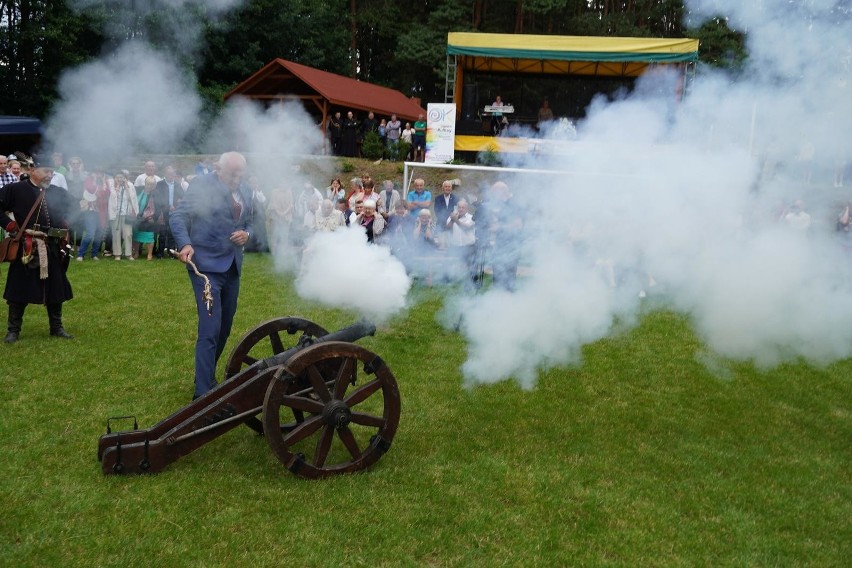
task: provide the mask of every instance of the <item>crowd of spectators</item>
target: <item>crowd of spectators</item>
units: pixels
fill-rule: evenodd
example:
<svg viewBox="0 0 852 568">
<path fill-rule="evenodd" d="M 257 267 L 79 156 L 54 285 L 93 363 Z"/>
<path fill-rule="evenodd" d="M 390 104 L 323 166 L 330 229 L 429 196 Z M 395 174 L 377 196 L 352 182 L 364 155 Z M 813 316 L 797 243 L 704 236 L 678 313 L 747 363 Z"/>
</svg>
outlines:
<svg viewBox="0 0 852 568">
<path fill-rule="evenodd" d="M 159 177 L 157 164 L 151 160 L 145 163 L 142 172 L 134 178 L 127 169 L 108 173 L 103 165 L 95 164 L 88 168 L 80 157 L 72 156 L 65 162 L 62 152 L 54 152 L 51 158 L 53 173 L 51 184 L 68 192 L 73 210 L 63 212 L 69 224 L 71 239 L 78 263 L 87 260 L 98 261 L 102 258 L 134 261 L 143 254 L 149 260 L 165 257 L 175 244 L 168 226 L 169 215 L 176 207 L 194 174 L 184 177 L 172 164 L 163 169 L 163 177 Z M 27 157 L 0 156 L 0 187 L 26 177 Z"/>
<path fill-rule="evenodd" d="M 347 111 L 345 118 L 339 110 L 329 117 L 325 125 L 328 145 L 326 151 L 336 156 L 364 158 L 363 146 L 369 135 L 374 134 L 381 149 L 381 157 L 392 161 L 405 160 L 424 161 L 427 123 L 422 113 L 414 123 L 401 121 L 394 113 L 388 117 L 377 119 L 374 112 L 370 111 L 362 121 L 353 111 Z"/>
<path fill-rule="evenodd" d="M 335 175 L 322 191 L 306 180 L 293 189 L 284 183 L 264 188 L 256 175 L 249 175 L 245 181 L 251 190 L 254 225 L 246 251 L 299 255 L 313 233 L 360 229 L 370 244 L 387 246 L 415 277 L 462 282 L 469 287 L 479 286 L 486 262 L 492 269 L 495 283 L 513 289 L 521 252 L 517 235 L 522 231 L 522 220 L 514 212 L 511 193 L 505 183 L 497 182 L 480 194 L 458 195 L 461 180 L 445 180 L 434 194 L 422 178 L 413 179 L 407 191 L 388 178 L 379 183 L 367 172 L 347 180 Z M 67 214 L 77 261 L 156 259 L 168 256 L 175 245 L 168 221 L 194 176 L 212 171 L 211 162 L 199 161 L 191 175 L 184 176 L 174 164 L 160 168 L 154 161 L 146 161 L 135 178 L 126 170 L 108 172 L 97 163 L 88 169 L 81 158 L 73 155 L 66 163 L 60 153 L 53 154 L 53 185 L 65 189 L 78 207 Z M 811 231 L 813 221 L 800 198 L 779 209 L 776 221 L 796 231 Z M 26 173 L 26 158 L 0 156 L 0 186 L 16 181 Z M 836 216 L 836 230 L 843 238 L 852 235 L 852 207 L 845 204 Z"/>
</svg>

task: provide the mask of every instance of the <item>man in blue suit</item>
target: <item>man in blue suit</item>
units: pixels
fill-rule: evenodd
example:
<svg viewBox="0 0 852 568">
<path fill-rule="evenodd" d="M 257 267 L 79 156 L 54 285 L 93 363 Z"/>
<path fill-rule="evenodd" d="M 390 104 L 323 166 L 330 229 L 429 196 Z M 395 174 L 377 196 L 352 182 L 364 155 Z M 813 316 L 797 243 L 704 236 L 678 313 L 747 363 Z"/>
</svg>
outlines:
<svg viewBox="0 0 852 568">
<path fill-rule="evenodd" d="M 195 350 L 195 383 L 194 400 L 216 386 L 215 368 L 230 333 L 237 306 L 244 246 L 249 239 L 253 216 L 251 190 L 241 182 L 246 169 L 246 159 L 238 152 L 227 152 L 219 158 L 217 171 L 194 178 L 182 199 L 170 217 L 169 222 L 179 253 L 180 260 L 185 263 L 192 260 L 199 272 L 207 276 L 212 286 L 213 300 L 210 311 L 203 297 L 204 281 L 188 266 L 189 275 L 194 291 L 198 315 L 198 335 Z"/>
</svg>

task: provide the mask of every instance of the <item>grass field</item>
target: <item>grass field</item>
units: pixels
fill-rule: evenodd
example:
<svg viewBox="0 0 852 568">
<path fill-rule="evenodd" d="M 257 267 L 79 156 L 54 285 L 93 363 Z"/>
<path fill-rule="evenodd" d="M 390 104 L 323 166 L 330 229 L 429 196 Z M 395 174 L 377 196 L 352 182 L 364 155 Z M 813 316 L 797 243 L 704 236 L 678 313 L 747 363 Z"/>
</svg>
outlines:
<svg viewBox="0 0 852 568">
<path fill-rule="evenodd" d="M 186 270 L 176 261 L 73 263 L 69 274 L 77 297 L 65 306 L 65 327 L 77 337 L 72 342 L 49 338 L 44 308 L 29 307 L 20 343 L 0 346 L 0 500 L 0 566 L 571 566 L 575 565 L 848 566 L 852 555 L 852 455 L 852 360 L 821 368 L 792 363 L 768 371 L 708 358 L 685 318 L 661 309 L 643 314 L 639 327 L 585 347 L 582 367 L 548 370 L 531 392 L 508 383 L 465 390 L 458 370 L 466 354 L 464 340 L 435 321 L 442 304 L 440 289 L 414 288 L 412 308 L 360 343 L 384 357 L 400 383 L 403 416 L 391 451 L 367 472 L 308 482 L 286 471 L 261 437 L 241 426 L 153 476 L 103 477 L 94 451 L 108 416 L 135 413 L 142 427 L 150 426 L 189 402 L 192 392 L 195 317 Z M 298 314 L 333 330 L 356 320 L 357 315 L 315 306 L 296 297 L 290 279 L 273 273 L 267 256 L 248 255 L 239 309 L 227 353 L 243 332 L 271 317 Z"/>
</svg>

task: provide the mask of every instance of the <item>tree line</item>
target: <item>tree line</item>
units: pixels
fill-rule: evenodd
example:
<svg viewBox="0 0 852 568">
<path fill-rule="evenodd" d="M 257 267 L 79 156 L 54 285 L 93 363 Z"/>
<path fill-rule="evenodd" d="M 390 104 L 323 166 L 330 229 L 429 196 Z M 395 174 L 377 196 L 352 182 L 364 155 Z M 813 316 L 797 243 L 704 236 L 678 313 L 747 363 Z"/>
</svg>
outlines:
<svg viewBox="0 0 852 568">
<path fill-rule="evenodd" d="M 109 53 L 128 40 L 141 40 L 177 58 L 212 111 L 222 104 L 222 95 L 276 57 L 394 88 L 427 102 L 443 101 L 447 33 L 451 31 L 601 36 L 664 37 L 691 37 L 701 40 L 700 59 L 703 64 L 737 69 L 746 57 L 744 35 L 730 29 L 721 15 L 691 26 L 683 0 L 426 0 L 419 2 L 369 0 L 233 0 L 234 9 L 226 13 L 213 13 L 212 3 L 196 0 L 0 0 L 0 114 L 45 117 L 57 95 L 58 80 L 63 70 Z"/>
</svg>

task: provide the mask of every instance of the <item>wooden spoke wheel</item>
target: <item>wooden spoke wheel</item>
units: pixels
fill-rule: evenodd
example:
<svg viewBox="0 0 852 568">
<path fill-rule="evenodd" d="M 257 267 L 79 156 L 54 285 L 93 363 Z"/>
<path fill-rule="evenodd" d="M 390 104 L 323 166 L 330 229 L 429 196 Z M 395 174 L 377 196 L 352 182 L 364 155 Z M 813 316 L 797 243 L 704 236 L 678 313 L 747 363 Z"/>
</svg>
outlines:
<svg viewBox="0 0 852 568">
<path fill-rule="evenodd" d="M 225 381 L 231 377 L 260 360 L 265 359 L 283 352 L 297 345 L 303 335 L 316 338 L 327 335 L 327 331 L 320 326 L 308 320 L 294 317 L 283 317 L 269 320 L 260 324 L 242 336 L 228 358 L 225 370 Z M 286 335 L 295 336 L 291 338 Z"/>
<path fill-rule="evenodd" d="M 242 336 L 228 358 L 225 369 L 225 381 L 260 360 L 276 355 L 296 346 L 304 336 L 315 338 L 323 336 L 328 333 L 324 328 L 308 320 L 294 317 L 285 317 L 272 319 L 264 322 L 252 329 Z M 245 424 L 259 434 L 263 434 L 263 424 L 256 416 L 246 419 Z M 295 421 L 300 422 L 303 418 L 301 412 L 294 414 Z"/>
<path fill-rule="evenodd" d="M 348 342 L 329 342 L 314 345 L 299 352 L 277 371 L 267 390 L 263 408 L 263 425 L 268 444 L 283 464 L 295 474 L 308 478 L 317 478 L 364 469 L 379 460 L 389 448 L 398 426 L 401 406 L 397 383 L 391 371 L 380 357 L 363 347 Z M 286 423 L 297 413 L 302 413 L 302 419 L 293 424 Z"/>
</svg>

